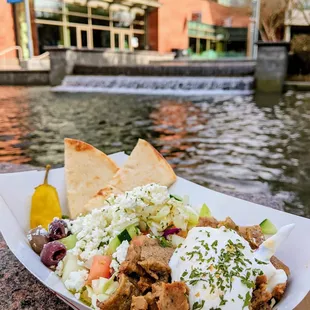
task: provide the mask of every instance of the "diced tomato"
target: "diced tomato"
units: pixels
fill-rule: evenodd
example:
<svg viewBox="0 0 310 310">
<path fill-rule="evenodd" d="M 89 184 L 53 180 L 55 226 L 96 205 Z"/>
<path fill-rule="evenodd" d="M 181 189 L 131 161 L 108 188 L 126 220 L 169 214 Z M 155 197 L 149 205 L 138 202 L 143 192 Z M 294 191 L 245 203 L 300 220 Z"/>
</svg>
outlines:
<svg viewBox="0 0 310 310">
<path fill-rule="evenodd" d="M 94 255 L 91 267 L 86 284 L 91 284 L 91 281 L 97 279 L 101 277 L 106 278 L 110 278 L 111 276 L 110 269 L 110 265 L 112 260 L 111 256 L 103 255 Z"/>
</svg>

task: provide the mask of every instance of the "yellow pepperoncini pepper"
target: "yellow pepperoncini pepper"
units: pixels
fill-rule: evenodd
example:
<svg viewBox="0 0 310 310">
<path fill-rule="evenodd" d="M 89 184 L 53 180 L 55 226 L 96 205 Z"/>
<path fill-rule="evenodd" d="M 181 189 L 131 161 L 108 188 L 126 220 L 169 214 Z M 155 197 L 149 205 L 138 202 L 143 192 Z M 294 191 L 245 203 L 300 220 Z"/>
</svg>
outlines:
<svg viewBox="0 0 310 310">
<path fill-rule="evenodd" d="M 40 225 L 48 230 L 48 225 L 53 221 L 54 217 L 60 218 L 62 214 L 57 191 L 56 188 L 48 184 L 48 174 L 51 167 L 50 165 L 46 165 L 46 171 L 45 176 L 43 184 L 42 184 L 35 188 L 35 191 L 32 197 L 30 219 L 30 225 L 31 229 L 36 227 Z"/>
</svg>

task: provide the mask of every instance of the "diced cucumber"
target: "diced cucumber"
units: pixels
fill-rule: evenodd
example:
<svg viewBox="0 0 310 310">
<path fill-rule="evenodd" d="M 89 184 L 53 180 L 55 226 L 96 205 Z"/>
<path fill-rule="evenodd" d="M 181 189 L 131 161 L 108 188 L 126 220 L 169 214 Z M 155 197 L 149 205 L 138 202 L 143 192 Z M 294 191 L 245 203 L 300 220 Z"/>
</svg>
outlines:
<svg viewBox="0 0 310 310">
<path fill-rule="evenodd" d="M 170 194 L 170 198 L 173 198 L 178 201 L 182 201 L 183 200 L 180 196 L 172 194 Z"/>
<path fill-rule="evenodd" d="M 263 234 L 270 235 L 275 235 L 273 234 L 277 233 L 277 229 L 273 223 L 268 219 L 266 219 L 260 223 L 260 226 L 262 230 Z"/>
<path fill-rule="evenodd" d="M 139 229 L 134 225 L 129 226 L 127 229 L 126 229 L 129 234 L 130 235 L 132 239 L 138 235 L 139 233 Z"/>
<path fill-rule="evenodd" d="M 107 252 L 106 254 L 108 255 L 112 255 L 116 250 L 117 248 L 121 243 L 118 237 L 115 237 L 115 238 L 111 240 L 108 247 Z"/>
<path fill-rule="evenodd" d="M 119 283 L 115 281 L 113 281 L 108 287 L 105 292 L 105 294 L 110 295 L 111 295 L 116 291 L 119 286 Z"/>
<path fill-rule="evenodd" d="M 64 238 L 59 240 L 59 242 L 60 242 L 66 246 L 67 250 L 69 250 L 75 247 L 77 240 L 76 236 L 73 234 L 71 235 L 70 235 Z"/>
<path fill-rule="evenodd" d="M 126 239 L 129 243 L 132 239 L 132 238 L 138 235 L 138 231 L 136 226 L 135 225 L 131 225 L 129 226 L 117 236 L 120 242 L 126 241 Z"/>
<path fill-rule="evenodd" d="M 92 280 L 92 288 L 95 294 L 110 294 L 111 290 L 112 291 L 114 292 L 115 284 L 119 285 L 117 284 L 119 283 L 114 281 L 115 277 L 114 275 L 109 279 L 101 277 L 98 279 Z"/>
<path fill-rule="evenodd" d="M 117 236 L 120 242 L 123 243 L 121 242 L 126 241 L 130 242 L 132 238 L 126 228 L 124 231 L 123 231 Z"/>
<path fill-rule="evenodd" d="M 95 294 L 100 294 L 104 293 L 105 290 L 104 289 L 106 285 L 109 281 L 109 279 L 101 277 L 98 279 L 96 279 L 92 280 L 92 287 Z"/>
<path fill-rule="evenodd" d="M 211 212 L 207 205 L 204 203 L 201 208 L 200 211 L 199 217 L 211 217 L 211 215 L 212 217 Z"/>
<path fill-rule="evenodd" d="M 133 238 L 139 234 L 139 232 L 138 228 L 134 225 L 130 225 L 116 237 L 114 239 L 110 241 L 107 252 L 108 255 L 112 255 L 116 250 L 119 245 L 124 241 L 126 241 L 130 242 L 132 239 Z"/>
<path fill-rule="evenodd" d="M 188 224 L 190 225 L 194 225 L 195 227 L 198 223 L 199 219 L 199 217 L 195 210 L 190 207 L 185 205 L 186 206 L 183 206 L 184 211 L 188 216 Z"/>
<path fill-rule="evenodd" d="M 99 301 L 99 302 L 103 302 L 107 300 L 107 298 L 108 300 L 110 296 L 106 294 L 100 294 L 96 296 Z"/>
<path fill-rule="evenodd" d="M 80 270 L 81 267 L 78 265 L 76 256 L 69 252 L 68 251 L 63 261 L 64 265 L 62 277 L 62 281 L 65 282 L 68 278 L 71 272 Z"/>
</svg>

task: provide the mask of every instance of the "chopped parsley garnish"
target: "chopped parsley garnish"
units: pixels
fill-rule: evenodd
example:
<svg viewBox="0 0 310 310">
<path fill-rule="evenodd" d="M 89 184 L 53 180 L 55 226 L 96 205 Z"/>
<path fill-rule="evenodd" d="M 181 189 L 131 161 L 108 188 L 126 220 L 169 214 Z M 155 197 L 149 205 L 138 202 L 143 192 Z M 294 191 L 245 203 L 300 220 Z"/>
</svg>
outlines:
<svg viewBox="0 0 310 310">
<path fill-rule="evenodd" d="M 157 236 L 156 239 L 158 239 L 160 246 L 165 248 L 168 247 L 172 247 L 172 246 L 171 242 L 167 240 L 163 237 L 161 236 Z"/>
<path fill-rule="evenodd" d="M 204 307 L 205 301 L 203 300 L 200 302 L 196 301 L 193 305 L 192 310 L 200 310 Z"/>
<path fill-rule="evenodd" d="M 255 258 L 255 260 L 257 263 L 258 264 L 263 265 L 267 265 L 268 263 L 261 261 Z"/>
<path fill-rule="evenodd" d="M 227 300 L 225 300 L 223 295 L 220 296 L 220 300 L 221 300 L 219 305 L 222 306 L 224 306 L 227 302 Z"/>
<path fill-rule="evenodd" d="M 215 251 L 218 244 L 218 240 L 215 240 L 211 245 L 211 246 Z"/>
<path fill-rule="evenodd" d="M 178 201 L 182 201 L 182 198 L 176 195 L 174 195 L 170 194 L 170 198 L 172 198 Z"/>
<path fill-rule="evenodd" d="M 242 310 L 243 309 L 248 306 L 249 306 L 249 305 L 251 301 L 251 295 L 248 291 L 247 294 L 246 294 L 243 306 Z"/>
</svg>

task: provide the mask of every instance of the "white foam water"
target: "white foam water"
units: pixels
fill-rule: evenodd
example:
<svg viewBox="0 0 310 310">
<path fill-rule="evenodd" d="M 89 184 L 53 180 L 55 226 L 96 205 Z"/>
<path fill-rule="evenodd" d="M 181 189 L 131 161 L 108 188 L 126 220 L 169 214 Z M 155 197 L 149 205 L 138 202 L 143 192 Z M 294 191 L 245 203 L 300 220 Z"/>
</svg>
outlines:
<svg viewBox="0 0 310 310">
<path fill-rule="evenodd" d="M 247 95 L 253 93 L 254 78 L 252 76 L 238 77 L 155 77 L 133 76 L 91 76 L 73 75 L 71 76 L 66 76 L 61 85 L 53 88 L 52 91 L 57 92 L 85 92 L 108 93 L 129 94 L 186 96 L 217 95 L 225 94 L 238 95 Z"/>
</svg>

